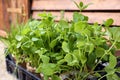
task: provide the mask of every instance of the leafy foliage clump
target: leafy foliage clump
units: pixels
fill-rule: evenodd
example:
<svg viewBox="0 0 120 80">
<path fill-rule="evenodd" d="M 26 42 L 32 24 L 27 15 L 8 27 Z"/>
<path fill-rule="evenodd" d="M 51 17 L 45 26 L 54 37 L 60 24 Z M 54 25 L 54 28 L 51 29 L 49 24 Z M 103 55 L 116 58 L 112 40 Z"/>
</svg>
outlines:
<svg viewBox="0 0 120 80">
<path fill-rule="evenodd" d="M 31 66 L 36 68 L 36 72 L 38 73 L 42 73 L 44 75 L 44 79 L 46 80 L 50 77 L 54 80 L 61 80 L 58 76 L 67 72 L 68 73 L 74 72 L 74 80 L 85 80 L 91 75 L 99 78 L 99 80 L 106 76 L 108 80 L 115 80 L 120 78 L 115 74 L 120 68 L 116 67 L 117 61 L 117 59 L 114 54 L 117 49 L 120 49 L 120 46 L 117 44 L 120 44 L 120 37 L 119 30 L 120 32 L 120 27 L 110 27 L 111 24 L 112 26 L 113 21 L 112 19 L 108 19 L 102 24 L 104 25 L 99 25 L 97 22 L 92 24 L 88 24 L 88 17 L 82 14 L 81 11 L 87 7 L 89 5 L 84 5 L 81 1 L 80 4 L 75 3 L 80 10 L 80 14 L 79 12 L 74 12 L 73 17 L 73 19 L 70 24 L 68 21 L 63 18 L 58 22 L 55 22 L 54 19 L 55 17 L 51 15 L 53 14 L 47 13 L 49 14 L 45 13 L 39 14 L 39 15 L 41 19 L 40 21 L 35 20 L 29 21 L 25 24 L 12 29 L 12 32 L 9 33 L 7 38 L 5 39 L 8 45 L 7 50 L 7 51 L 15 56 L 16 60 L 18 63 L 23 62 L 30 63 Z M 108 64 L 101 70 L 96 70 L 97 66 L 103 62 L 107 62 Z M 107 72 L 107 74 L 103 76 L 101 76 L 100 72 Z"/>
</svg>

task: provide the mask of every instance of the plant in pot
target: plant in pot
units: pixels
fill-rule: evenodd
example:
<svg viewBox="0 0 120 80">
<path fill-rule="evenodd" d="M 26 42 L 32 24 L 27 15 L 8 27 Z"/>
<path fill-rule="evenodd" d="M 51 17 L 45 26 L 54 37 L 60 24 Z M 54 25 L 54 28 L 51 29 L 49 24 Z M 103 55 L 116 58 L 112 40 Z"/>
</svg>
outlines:
<svg viewBox="0 0 120 80">
<path fill-rule="evenodd" d="M 18 63 L 25 62 L 30 64 L 28 65 L 34 68 L 33 70 L 37 73 L 43 74 L 43 79 L 46 80 L 52 79 L 53 80 L 95 80 L 119 80 L 120 78 L 118 74 L 120 73 L 119 63 L 117 62 L 117 58 L 119 58 L 115 56 L 115 51 L 119 49 L 120 49 L 120 35 L 119 33 L 120 27 L 110 27 L 108 26 L 112 25 L 113 21 L 112 19 L 108 19 L 104 21 L 103 25 L 100 25 L 96 22 L 92 24 L 88 24 L 88 17 L 83 15 L 81 11 L 87 7 L 89 5 L 84 5 L 81 1 L 78 5 L 75 1 L 75 3 L 80 10 L 80 14 L 79 12 L 74 12 L 73 14 L 73 18 L 70 23 L 62 17 L 59 22 L 55 22 L 53 18 L 56 18 L 49 13 L 45 13 L 39 14 L 39 15 L 41 19 L 40 21 L 35 20 L 29 21 L 24 25 L 15 29 L 10 33 L 6 39 L 8 42 L 8 50 L 7 48 L 8 53 L 10 53 L 14 55 L 17 62 Z"/>
</svg>

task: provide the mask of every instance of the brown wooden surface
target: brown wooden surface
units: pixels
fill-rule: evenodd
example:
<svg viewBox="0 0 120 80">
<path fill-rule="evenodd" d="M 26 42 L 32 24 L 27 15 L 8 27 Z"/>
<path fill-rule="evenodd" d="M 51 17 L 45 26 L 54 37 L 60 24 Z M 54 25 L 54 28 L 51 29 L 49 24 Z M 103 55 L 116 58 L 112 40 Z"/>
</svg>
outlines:
<svg viewBox="0 0 120 80">
<path fill-rule="evenodd" d="M 17 2 L 17 6 L 18 8 L 22 8 L 22 14 L 19 14 L 18 18 L 19 16 L 19 21 L 21 22 L 25 22 L 29 19 L 30 15 L 30 0 L 18 0 Z"/>
<path fill-rule="evenodd" d="M 84 15 L 89 16 L 89 23 L 99 22 L 100 24 L 104 22 L 102 21 L 105 20 L 109 18 L 113 18 L 114 20 L 114 25 L 120 25 L 120 13 L 113 13 L 115 12 L 111 13 L 107 12 L 108 13 L 97 12 L 93 13 L 95 12 L 83 12 Z M 65 12 L 65 18 L 69 20 L 73 19 L 72 18 L 73 12 Z M 34 11 L 32 17 L 35 19 L 40 19 L 40 16 L 39 18 L 38 14 L 43 12 L 40 11 Z M 61 16 L 60 12 L 49 12 L 51 13 L 55 16 L 57 16 L 56 20 L 59 20 L 60 18 L 60 14 Z"/>
<path fill-rule="evenodd" d="M 14 12 L 14 10 L 8 13 L 11 13 L 12 17 L 12 21 L 11 19 L 13 25 L 14 24 L 15 24 L 19 22 L 19 23 L 26 22 L 28 20 L 30 12 L 29 13 L 30 9 L 29 2 L 30 4 L 29 0 L 11 0 L 11 9 L 14 8 L 21 10 L 21 14 L 20 12 L 18 13 Z"/>
<path fill-rule="evenodd" d="M 31 13 L 30 8 L 31 10 L 31 6 L 30 3 L 31 5 L 30 0 L 23 0 L 24 5 L 23 8 L 24 6 L 23 12 L 24 10 L 23 15 L 23 20 L 26 21 L 29 19 Z"/>
<path fill-rule="evenodd" d="M 13 12 L 11 12 L 11 19 L 12 24 L 16 25 L 17 21 L 18 21 L 17 18 L 17 13 Z M 11 0 L 11 3 L 10 8 L 16 8 L 17 6 L 17 0 Z M 6 12 L 9 13 L 10 13 L 10 12 Z"/>
<path fill-rule="evenodd" d="M 6 3 L 7 3 L 7 0 L 0 0 L 0 29 L 3 30 L 9 29 L 9 25 L 8 21 L 9 23 L 8 16 L 6 9 L 8 6 Z"/>
<path fill-rule="evenodd" d="M 20 22 L 18 23 L 25 22 L 28 20 L 30 12 L 30 7 L 29 3 L 30 5 L 30 0 L 0 0 L 0 30 L 9 29 L 10 29 L 10 25 L 12 24 L 13 25 L 18 24 L 16 23 Z"/>
<path fill-rule="evenodd" d="M 64 10 L 69 11 L 65 13 L 65 17 L 70 20 L 71 20 L 73 12 L 78 9 L 72 0 L 0 0 L 0 29 L 8 28 L 9 29 L 10 25 L 9 27 L 10 23 L 14 24 L 12 23 L 16 24 L 17 20 L 19 22 L 24 22 L 28 20 L 30 16 L 31 15 L 34 19 L 38 19 L 37 13 L 38 15 L 39 11 L 40 13 L 45 10 L 46 11 L 50 11 L 54 14 L 52 15 L 55 15 L 59 17 L 55 20 L 59 20 L 60 15 L 59 11 Z M 114 25 L 120 25 L 120 0 L 73 0 L 77 2 L 83 1 L 86 4 L 90 3 L 94 3 L 93 4 L 89 6 L 86 10 L 87 11 L 82 14 L 84 14 L 88 16 L 89 16 L 89 21 L 90 23 L 97 22 L 102 23 L 104 19 L 105 20 L 109 18 L 113 18 L 114 20 Z M 22 9 L 22 14 L 18 13 L 14 13 L 14 11 L 12 12 L 7 12 L 7 8 L 18 8 Z M 32 10 L 32 14 L 30 13 Z"/>
<path fill-rule="evenodd" d="M 32 10 L 78 10 L 78 9 L 72 0 L 33 0 L 32 6 Z M 93 4 L 89 6 L 86 10 L 120 10 L 120 0 L 73 0 L 79 3 L 81 1 L 85 3 L 86 4 L 91 3 Z"/>
<path fill-rule="evenodd" d="M 0 0 L 0 29 L 3 29 L 3 21 L 4 23 L 3 19 L 3 15 L 2 10 L 3 12 L 2 5 L 2 0 Z"/>
</svg>

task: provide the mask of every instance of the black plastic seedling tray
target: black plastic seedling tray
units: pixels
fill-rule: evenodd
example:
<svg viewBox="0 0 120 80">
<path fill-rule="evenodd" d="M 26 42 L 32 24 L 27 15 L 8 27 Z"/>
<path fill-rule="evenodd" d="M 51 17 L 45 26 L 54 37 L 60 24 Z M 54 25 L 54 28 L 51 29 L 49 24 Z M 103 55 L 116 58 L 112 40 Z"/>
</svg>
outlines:
<svg viewBox="0 0 120 80">
<path fill-rule="evenodd" d="M 40 78 L 33 74 L 29 72 L 25 69 L 18 65 L 17 66 L 12 56 L 11 55 L 7 55 L 6 58 L 6 67 L 7 71 L 11 74 L 13 74 L 17 77 L 15 78 L 18 78 L 18 80 L 42 80 Z M 118 62 L 117 64 L 116 67 L 120 67 L 120 58 L 117 60 Z M 120 73 L 117 72 L 116 74 L 120 77 Z M 88 80 L 97 80 L 97 78 L 94 79 L 94 78 Z M 105 80 L 107 79 L 103 79 L 101 80 Z"/>
<path fill-rule="evenodd" d="M 15 78 L 18 78 L 20 80 L 42 80 L 40 78 L 27 71 L 27 70 L 18 65 L 16 65 L 14 60 L 13 59 L 11 55 L 7 55 L 6 58 L 6 68 L 8 73 L 13 74 L 17 77 Z"/>
</svg>

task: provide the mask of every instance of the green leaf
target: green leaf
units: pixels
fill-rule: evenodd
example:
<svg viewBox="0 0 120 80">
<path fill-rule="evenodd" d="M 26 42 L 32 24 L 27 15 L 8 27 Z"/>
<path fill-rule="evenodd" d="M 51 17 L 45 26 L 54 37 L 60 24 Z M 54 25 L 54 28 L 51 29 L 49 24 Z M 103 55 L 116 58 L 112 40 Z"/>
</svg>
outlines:
<svg viewBox="0 0 120 80">
<path fill-rule="evenodd" d="M 83 2 L 80 2 L 79 5 L 81 7 L 83 7 Z"/>
<path fill-rule="evenodd" d="M 79 65 L 79 61 L 77 55 L 76 54 L 72 54 L 73 60 L 71 63 L 72 66 L 78 66 Z"/>
<path fill-rule="evenodd" d="M 63 64 L 65 61 L 66 63 L 65 59 L 62 59 L 58 61 L 57 64 Z"/>
<path fill-rule="evenodd" d="M 87 52 L 91 53 L 94 49 L 95 46 L 94 45 L 92 42 L 86 42 L 84 46 L 86 47 L 86 52 Z"/>
<path fill-rule="evenodd" d="M 107 80 L 120 80 L 120 76 L 119 78 L 116 74 L 111 74 L 113 75 L 107 75 Z"/>
<path fill-rule="evenodd" d="M 88 55 L 87 65 L 89 68 L 93 68 L 95 66 L 96 56 L 94 53 L 92 53 Z"/>
<path fill-rule="evenodd" d="M 110 68 L 114 68 L 116 65 L 117 64 L 117 60 L 115 56 L 111 54 L 110 53 L 109 62 L 109 66 Z"/>
<path fill-rule="evenodd" d="M 39 54 L 39 56 L 40 56 L 47 52 L 48 51 L 44 48 L 39 49 L 41 50 L 37 50 L 34 52 Z"/>
<path fill-rule="evenodd" d="M 113 24 L 114 20 L 110 18 L 111 19 L 107 19 L 104 23 L 105 26 L 108 27 Z"/>
<path fill-rule="evenodd" d="M 24 36 L 18 35 L 16 35 L 15 38 L 17 41 L 21 41 L 23 37 Z"/>
<path fill-rule="evenodd" d="M 59 25 L 60 23 L 61 27 L 65 28 L 69 28 L 68 22 L 64 20 L 60 20 Z"/>
<path fill-rule="evenodd" d="M 85 55 L 79 51 L 79 55 L 82 65 L 83 67 L 85 63 L 86 63 L 87 59 Z"/>
<path fill-rule="evenodd" d="M 52 75 L 51 79 L 52 77 L 52 80 L 61 80 L 59 76 L 55 75 Z"/>
<path fill-rule="evenodd" d="M 45 64 L 49 63 L 50 59 L 48 56 L 43 55 L 39 56 L 41 57 L 43 63 L 47 63 Z"/>
<path fill-rule="evenodd" d="M 69 50 L 68 43 L 64 41 L 62 44 L 62 48 L 64 51 L 69 53 Z"/>
<path fill-rule="evenodd" d="M 20 42 L 18 43 L 16 48 L 20 48 L 22 43 Z"/>
<path fill-rule="evenodd" d="M 23 35 L 27 34 L 30 30 L 31 29 L 27 26 L 26 28 L 22 29 L 21 34 Z"/>
<path fill-rule="evenodd" d="M 86 41 L 85 43 L 85 41 L 77 41 L 77 47 L 79 48 L 85 46 Z"/>
<path fill-rule="evenodd" d="M 29 47 L 32 47 L 33 43 L 30 41 L 28 41 L 24 43 L 21 45 L 21 48 L 24 50 L 31 48 Z"/>
<path fill-rule="evenodd" d="M 118 50 L 120 49 L 120 42 L 117 42 L 115 45 Z"/>
<path fill-rule="evenodd" d="M 73 1 L 78 8 L 79 8 L 79 4 L 78 6 L 77 2 Z"/>
<path fill-rule="evenodd" d="M 120 42 L 120 27 L 113 27 L 109 29 L 110 33 L 111 33 L 111 37 L 112 39 L 117 41 Z"/>
<path fill-rule="evenodd" d="M 108 66 L 106 68 L 105 66 L 105 71 L 106 71 L 108 75 L 113 75 L 115 73 L 115 69 L 111 68 Z"/>
<path fill-rule="evenodd" d="M 32 36 L 32 41 L 38 41 L 40 39 L 33 37 Z"/>
<path fill-rule="evenodd" d="M 87 8 L 88 6 L 92 4 L 93 3 L 89 3 L 89 4 L 83 6 L 82 8 L 83 10 Z"/>
<path fill-rule="evenodd" d="M 66 57 L 65 55 L 64 59 L 68 64 L 70 66 L 75 66 L 79 64 L 79 62 L 77 56 L 76 56 L 73 54 L 68 53 L 67 55 L 66 53 Z"/>
<path fill-rule="evenodd" d="M 115 56 L 110 53 L 109 58 L 109 65 L 105 67 L 105 72 L 106 70 L 107 74 L 111 75 L 115 73 L 116 69 L 114 69 L 117 63 L 117 60 Z"/>
<path fill-rule="evenodd" d="M 52 40 L 49 46 L 52 48 L 53 48 L 57 45 L 56 42 L 57 44 L 57 39 L 53 39 L 55 40 Z"/>
<path fill-rule="evenodd" d="M 69 53 L 65 55 L 64 60 L 69 63 L 72 62 L 73 59 L 71 54 Z"/>
<path fill-rule="evenodd" d="M 105 53 L 105 49 L 100 47 L 98 47 L 95 49 L 95 53 L 97 57 L 102 57 Z"/>
<path fill-rule="evenodd" d="M 74 12 L 73 16 L 73 20 L 74 22 L 83 21 L 88 21 L 88 17 L 83 15 L 84 14 L 79 14 L 78 12 Z"/>
<path fill-rule="evenodd" d="M 100 75 L 97 71 L 94 75 L 96 77 L 101 77 L 101 73 Z"/>
<path fill-rule="evenodd" d="M 57 69 L 58 71 L 58 68 L 56 64 L 50 63 L 46 63 L 48 64 L 43 64 L 39 65 L 41 66 L 40 72 L 41 72 L 45 75 L 49 76 L 54 74 Z"/>
<path fill-rule="evenodd" d="M 78 21 L 80 22 L 75 23 L 75 26 L 74 31 L 78 33 L 82 33 L 86 27 L 87 25 L 87 23 L 82 21 Z"/>
</svg>

